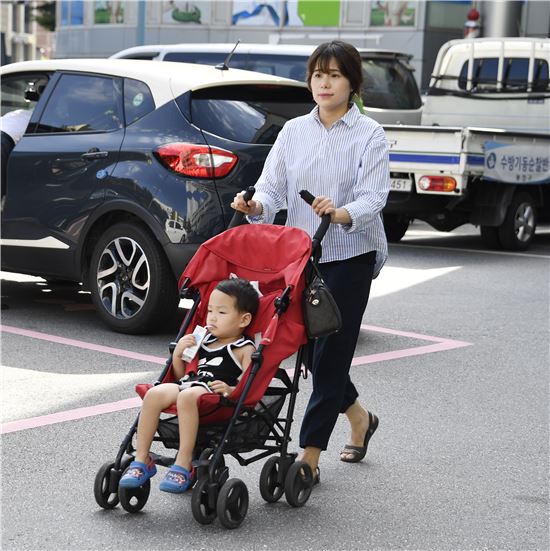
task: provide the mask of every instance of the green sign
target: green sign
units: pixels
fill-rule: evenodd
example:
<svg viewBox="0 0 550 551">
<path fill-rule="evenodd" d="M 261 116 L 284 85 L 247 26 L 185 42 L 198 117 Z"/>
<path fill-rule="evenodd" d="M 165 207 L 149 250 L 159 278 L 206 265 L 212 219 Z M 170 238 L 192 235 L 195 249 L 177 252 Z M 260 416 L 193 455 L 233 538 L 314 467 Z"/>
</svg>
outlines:
<svg viewBox="0 0 550 551">
<path fill-rule="evenodd" d="M 340 26 L 340 0 L 298 0 L 297 12 L 304 26 Z"/>
</svg>

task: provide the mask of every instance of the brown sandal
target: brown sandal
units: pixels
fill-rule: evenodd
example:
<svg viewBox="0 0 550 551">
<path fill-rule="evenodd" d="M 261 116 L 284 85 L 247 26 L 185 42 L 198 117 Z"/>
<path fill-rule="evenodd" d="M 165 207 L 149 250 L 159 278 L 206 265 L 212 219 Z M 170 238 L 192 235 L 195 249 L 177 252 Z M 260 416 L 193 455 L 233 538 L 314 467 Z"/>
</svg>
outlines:
<svg viewBox="0 0 550 551">
<path fill-rule="evenodd" d="M 370 439 L 378 427 L 379 421 L 378 417 L 370 412 L 368 412 L 369 418 L 369 426 L 366 432 L 363 446 L 355 446 L 350 444 L 346 445 L 340 453 L 340 460 L 344 462 L 354 463 L 359 462 L 364 458 L 367 452 L 368 444 Z M 343 458 L 341 454 L 348 454 L 353 456 L 351 459 Z"/>
</svg>

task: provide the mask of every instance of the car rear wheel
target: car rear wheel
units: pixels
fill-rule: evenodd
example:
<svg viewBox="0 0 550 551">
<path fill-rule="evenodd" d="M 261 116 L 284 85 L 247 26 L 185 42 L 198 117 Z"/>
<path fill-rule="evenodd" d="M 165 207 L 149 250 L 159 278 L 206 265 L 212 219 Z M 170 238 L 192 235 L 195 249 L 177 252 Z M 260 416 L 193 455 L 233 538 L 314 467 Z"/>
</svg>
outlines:
<svg viewBox="0 0 550 551">
<path fill-rule="evenodd" d="M 134 223 L 118 223 L 106 230 L 101 236 L 94 247 L 89 271 L 89 280 L 92 299 L 101 318 L 115 331 L 132 334 L 145 333 L 163 325 L 172 318 L 178 303 L 176 283 L 167 260 L 155 239 L 144 226 Z"/>
<path fill-rule="evenodd" d="M 515 195 L 509 207 L 503 223 L 499 228 L 499 237 L 503 248 L 511 250 L 526 250 L 530 245 L 534 237 L 536 225 L 536 218 L 535 207 L 531 194 L 524 192 L 520 192 Z"/>
</svg>

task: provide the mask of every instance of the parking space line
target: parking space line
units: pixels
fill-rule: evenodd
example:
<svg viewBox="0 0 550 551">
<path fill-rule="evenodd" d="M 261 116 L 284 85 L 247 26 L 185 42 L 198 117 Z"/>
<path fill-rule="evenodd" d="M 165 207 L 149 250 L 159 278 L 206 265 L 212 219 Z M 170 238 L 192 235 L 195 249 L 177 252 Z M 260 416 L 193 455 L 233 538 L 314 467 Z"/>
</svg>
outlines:
<svg viewBox="0 0 550 551">
<path fill-rule="evenodd" d="M 58 336 L 6 325 L 0 325 L 0 332 L 4 332 L 24 336 L 56 343 L 95 351 L 153 363 L 158 364 L 165 364 L 166 358 L 149 355 L 126 350 L 87 342 Z"/>
<path fill-rule="evenodd" d="M 426 354 L 459 348 L 472 345 L 472 343 L 450 339 L 426 335 L 405 331 L 369 325 L 362 325 L 361 330 L 370 331 L 423 340 L 430 341 L 434 343 L 429 345 L 413 347 L 409 348 L 356 357 L 352 360 L 352 366 L 361 365 L 419 355 Z"/>
<path fill-rule="evenodd" d="M 68 421 L 72 421 L 102 414 L 115 412 L 127 409 L 139 407 L 142 400 L 138 397 L 134 397 L 128 399 L 86 407 L 73 409 L 45 415 L 7 422 L 0 425 L 0 434 L 4 434 Z"/>
<path fill-rule="evenodd" d="M 433 344 L 355 357 L 351 366 L 361 365 L 448 350 L 472 345 L 472 343 L 450 339 L 370 325 L 361 325 L 362 330 L 428 341 Z M 0 425 L 0 434 L 4 434 L 99 415 L 139 407 L 141 403 L 139 396 L 128 399 L 86 407 L 73 409 L 41 416 L 7 422 Z M 52 342 L 149 362 L 157 364 L 164 364 L 164 358 L 86 342 L 0 324 L 0 332 L 4 332 Z"/>
</svg>

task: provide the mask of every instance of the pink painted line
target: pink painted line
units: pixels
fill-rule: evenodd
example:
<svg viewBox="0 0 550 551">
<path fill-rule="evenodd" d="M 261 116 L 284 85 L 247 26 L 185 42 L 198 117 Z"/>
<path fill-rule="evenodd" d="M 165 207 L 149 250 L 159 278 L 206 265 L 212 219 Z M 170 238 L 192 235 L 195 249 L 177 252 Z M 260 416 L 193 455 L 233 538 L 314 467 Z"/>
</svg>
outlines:
<svg viewBox="0 0 550 551">
<path fill-rule="evenodd" d="M 0 331 L 56 343 L 95 351 L 157 364 L 165 364 L 166 358 L 159 357 L 140 353 L 101 345 L 87 342 L 34 331 L 6 325 L 0 325 Z"/>
<path fill-rule="evenodd" d="M 4 434 L 58 423 L 75 420 L 98 415 L 115 412 L 127 409 L 139 407 L 141 403 L 140 397 L 135 397 L 115 402 L 100 404 L 93 406 L 80 408 L 19 420 L 3 423 L 0 427 L 0 434 Z"/>
<path fill-rule="evenodd" d="M 448 350 L 469 346 L 473 343 L 468 342 L 442 338 L 386 328 L 368 325 L 362 325 L 360 329 L 365 330 L 430 341 L 436 343 L 434 344 L 380 353 L 357 357 L 352 360 L 352 366 L 361 365 L 419 355 Z"/>
<path fill-rule="evenodd" d="M 364 330 L 371 331 L 400 336 L 435 342 L 454 342 L 458 343 L 464 341 L 458 341 L 449 339 L 410 332 L 376 326 L 370 325 L 363 325 L 360 327 Z M 464 342 L 463 345 L 470 345 L 471 343 Z"/>
<path fill-rule="evenodd" d="M 433 344 L 357 357 L 352 361 L 352 366 L 361 365 L 448 350 L 472 345 L 472 343 L 392 329 L 369 325 L 361 325 L 362 330 L 370 331 L 423 340 L 432 342 Z M 119 411 L 140 406 L 141 400 L 137 397 L 129 399 L 87 407 L 9 422 L 0 425 L 0 434 L 4 434 L 52 424 L 75 420 L 97 415 Z M 0 325 L 0 332 L 5 332 L 57 343 L 111 354 L 134 359 L 160 364 L 166 362 L 163 358 L 76 340 L 5 325 Z"/>
</svg>

